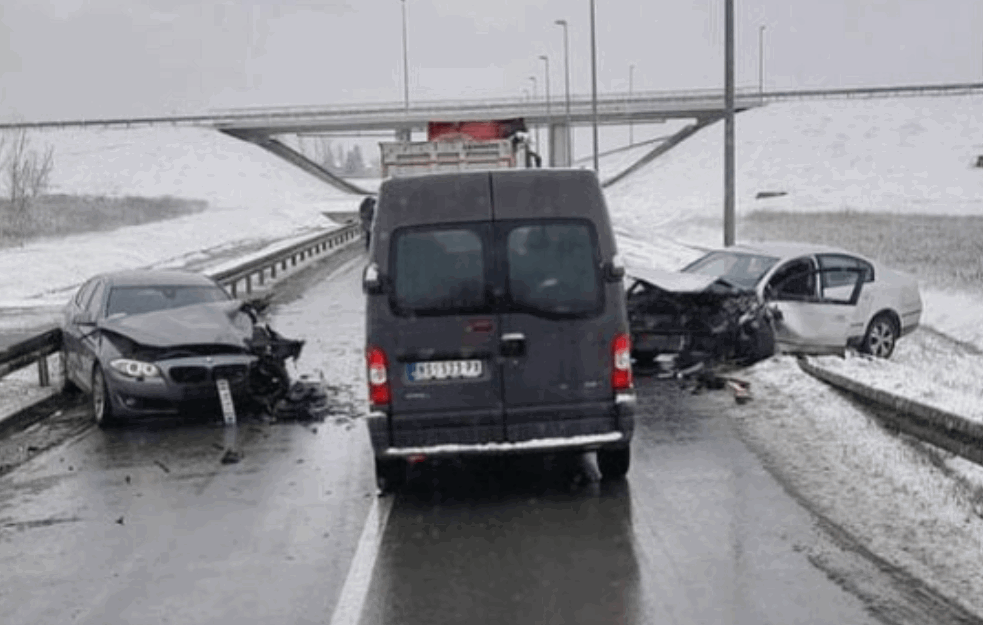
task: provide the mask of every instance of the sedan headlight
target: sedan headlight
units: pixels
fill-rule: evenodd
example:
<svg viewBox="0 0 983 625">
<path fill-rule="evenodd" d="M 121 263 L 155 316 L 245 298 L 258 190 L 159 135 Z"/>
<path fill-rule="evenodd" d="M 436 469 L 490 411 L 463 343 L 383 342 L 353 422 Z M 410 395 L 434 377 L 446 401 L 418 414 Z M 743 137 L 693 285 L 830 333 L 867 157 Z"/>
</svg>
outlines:
<svg viewBox="0 0 983 625">
<path fill-rule="evenodd" d="M 110 366 L 118 372 L 124 375 L 135 378 L 151 378 L 160 377 L 161 374 L 159 368 L 153 364 L 141 361 L 129 359 L 117 359 L 110 362 Z"/>
</svg>

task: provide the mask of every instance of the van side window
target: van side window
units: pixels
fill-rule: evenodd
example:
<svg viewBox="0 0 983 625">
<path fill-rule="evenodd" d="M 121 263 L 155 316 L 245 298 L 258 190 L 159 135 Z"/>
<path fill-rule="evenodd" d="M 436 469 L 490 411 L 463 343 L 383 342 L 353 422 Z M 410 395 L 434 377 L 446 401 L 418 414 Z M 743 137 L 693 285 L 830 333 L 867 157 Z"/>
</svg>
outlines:
<svg viewBox="0 0 983 625">
<path fill-rule="evenodd" d="M 591 225 L 584 223 L 557 222 L 541 222 L 530 225 L 517 225 L 507 230 L 508 289 L 512 303 L 522 309 L 550 314 L 581 316 L 600 311 L 603 304 L 603 294 L 598 273 L 597 248 Z"/>
<path fill-rule="evenodd" d="M 431 228 L 396 231 L 393 244 L 392 277 L 394 283 L 393 304 L 395 309 L 404 314 L 435 314 L 479 311 L 488 308 L 486 281 L 485 247 L 480 228 Z"/>
</svg>

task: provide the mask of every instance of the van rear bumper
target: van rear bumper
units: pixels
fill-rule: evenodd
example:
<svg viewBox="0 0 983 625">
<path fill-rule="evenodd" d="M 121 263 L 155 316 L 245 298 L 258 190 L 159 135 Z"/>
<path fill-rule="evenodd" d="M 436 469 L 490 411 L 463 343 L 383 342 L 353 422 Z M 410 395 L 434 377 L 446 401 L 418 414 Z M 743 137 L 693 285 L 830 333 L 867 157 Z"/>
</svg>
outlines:
<svg viewBox="0 0 983 625">
<path fill-rule="evenodd" d="M 478 442 L 464 438 L 474 436 L 475 432 L 471 427 L 466 433 L 460 428 L 435 428 L 419 433 L 429 440 L 421 441 L 429 444 L 414 444 L 394 445 L 390 435 L 389 418 L 384 412 L 373 412 L 368 415 L 367 422 L 374 452 L 377 457 L 404 457 L 416 455 L 434 456 L 503 455 L 571 450 L 591 451 L 604 447 L 628 446 L 633 435 L 636 397 L 634 393 L 618 393 L 610 414 L 603 421 L 594 417 L 548 422 L 540 422 L 535 430 L 538 434 L 511 441 L 494 440 Z"/>
<path fill-rule="evenodd" d="M 574 449 L 586 451 L 608 446 L 628 444 L 628 437 L 622 432 L 614 431 L 601 434 L 593 434 L 568 437 L 535 439 L 517 442 L 495 442 L 480 444 L 449 444 L 414 447 L 389 447 L 382 452 L 381 457 L 405 457 L 417 455 L 435 456 L 482 455 L 509 455 L 513 454 L 558 451 Z"/>
</svg>

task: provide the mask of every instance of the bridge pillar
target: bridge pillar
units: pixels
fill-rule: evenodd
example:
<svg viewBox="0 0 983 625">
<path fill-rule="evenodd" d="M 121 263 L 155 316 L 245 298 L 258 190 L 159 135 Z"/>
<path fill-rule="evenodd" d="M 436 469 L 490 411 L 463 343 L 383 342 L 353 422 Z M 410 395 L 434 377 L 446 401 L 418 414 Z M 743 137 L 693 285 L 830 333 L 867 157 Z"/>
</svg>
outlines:
<svg viewBox="0 0 983 625">
<path fill-rule="evenodd" d="M 572 145 L 570 127 L 563 121 L 548 125 L 549 145 L 549 167 L 568 167 L 572 166 Z"/>
</svg>

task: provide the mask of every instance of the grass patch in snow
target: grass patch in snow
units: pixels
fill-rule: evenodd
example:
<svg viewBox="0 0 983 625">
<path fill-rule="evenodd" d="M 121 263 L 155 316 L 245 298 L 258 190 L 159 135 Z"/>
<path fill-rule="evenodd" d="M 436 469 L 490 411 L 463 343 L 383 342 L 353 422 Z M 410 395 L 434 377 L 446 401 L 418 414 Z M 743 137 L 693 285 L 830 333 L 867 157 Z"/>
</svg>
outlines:
<svg viewBox="0 0 983 625">
<path fill-rule="evenodd" d="M 756 210 L 740 217 L 738 224 L 738 241 L 777 239 L 808 242 L 836 246 L 870 257 L 889 267 L 910 273 L 922 281 L 937 287 L 980 292 L 983 284 L 983 217 L 973 216 L 912 215 L 893 213 L 865 213 L 850 211 L 823 213 L 776 212 Z"/>
<path fill-rule="evenodd" d="M 206 201 L 168 196 L 158 197 L 116 197 L 54 194 L 37 197 L 29 207 L 26 215 L 15 215 L 9 200 L 0 198 L 0 248 L 14 247 L 28 241 L 49 237 L 59 237 L 86 232 L 114 230 L 121 227 L 157 222 L 204 211 L 208 205 Z"/>
</svg>

